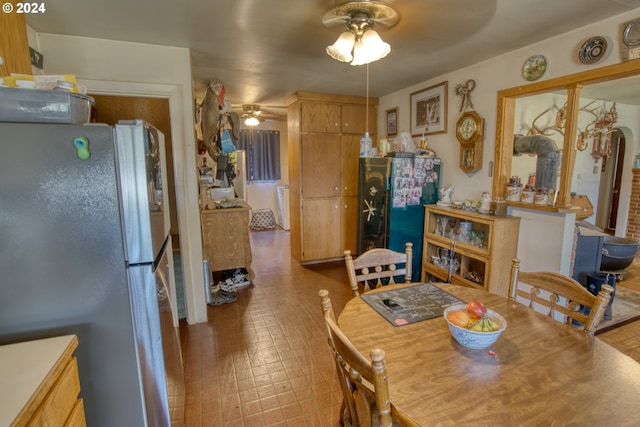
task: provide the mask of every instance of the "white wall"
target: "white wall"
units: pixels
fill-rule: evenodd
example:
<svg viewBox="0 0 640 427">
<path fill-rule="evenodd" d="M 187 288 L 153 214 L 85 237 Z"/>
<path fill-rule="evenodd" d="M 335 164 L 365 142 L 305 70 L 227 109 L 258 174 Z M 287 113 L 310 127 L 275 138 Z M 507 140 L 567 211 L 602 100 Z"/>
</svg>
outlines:
<svg viewBox="0 0 640 427">
<path fill-rule="evenodd" d="M 402 132 L 410 129 L 410 94 L 448 80 L 448 100 L 447 133 L 427 136 L 428 145 L 443 159 L 442 185 L 455 185 L 454 199 L 466 199 L 477 200 L 483 191 L 489 191 L 492 186 L 489 163 L 493 161 L 496 137 L 497 105 L 497 91 L 528 84 L 521 74 L 523 64 L 532 54 L 542 54 L 546 56 L 549 66 L 541 81 L 621 62 L 621 31 L 625 22 L 639 17 L 638 9 L 532 45 L 462 69 L 431 79 L 380 98 L 378 113 L 378 134 L 384 135 L 384 114 L 387 109 L 398 107 L 398 131 Z M 457 108 L 459 99 L 455 94 L 455 87 L 471 79 L 475 80 L 477 88 L 471 93 L 475 111 L 485 119 L 483 162 L 483 168 L 470 176 L 458 169 L 459 144 L 455 137 L 455 124 L 460 114 Z M 520 243 L 527 243 L 532 249 L 526 253 L 535 265 L 554 265 L 553 254 L 548 247 L 565 247 L 566 236 L 562 235 L 534 236 L 530 238 L 521 234 Z M 603 59 L 598 64 L 584 65 L 578 59 L 577 53 L 583 42 L 594 35 L 600 35 L 607 39 L 609 47 Z M 637 132 L 635 138 L 630 134 L 627 140 L 628 153 L 625 157 L 625 167 L 630 175 L 633 161 L 633 153 L 639 152 L 640 144 Z M 544 222 L 532 215 L 527 221 L 526 229 L 544 229 Z M 630 176 L 625 174 L 623 186 L 630 192 Z M 628 211 L 628 202 L 620 204 L 620 210 Z M 626 229 L 626 219 L 617 223 Z M 419 138 L 414 137 L 416 144 Z"/>
<path fill-rule="evenodd" d="M 193 93 L 189 49 L 79 37 L 39 33 L 37 37 L 37 49 L 44 55 L 45 73 L 73 73 L 80 80 L 88 84 L 93 93 L 113 93 L 118 95 L 133 94 L 169 98 L 175 171 L 175 184 L 187 314 L 188 323 L 203 322 L 207 320 L 202 263 L 202 249 L 198 203 L 197 176 L 195 158 L 196 151 L 194 129 Z"/>
<path fill-rule="evenodd" d="M 521 270 L 526 271 L 555 271 L 565 275 L 571 275 L 571 254 L 573 245 L 575 214 L 564 214 L 517 208 L 508 208 L 508 214 L 521 218 L 518 244 L 517 249 L 517 255 L 521 260 Z M 540 257 L 540 242 L 544 248 L 545 256 Z M 504 262 L 511 262 L 511 260 L 504 260 Z"/>
</svg>

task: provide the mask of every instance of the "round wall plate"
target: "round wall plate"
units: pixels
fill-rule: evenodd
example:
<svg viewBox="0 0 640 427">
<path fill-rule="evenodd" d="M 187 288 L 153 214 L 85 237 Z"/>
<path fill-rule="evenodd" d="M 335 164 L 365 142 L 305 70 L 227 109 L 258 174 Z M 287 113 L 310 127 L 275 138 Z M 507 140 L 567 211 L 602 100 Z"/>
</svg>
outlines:
<svg viewBox="0 0 640 427">
<path fill-rule="evenodd" d="M 598 62 L 604 55 L 607 49 L 607 42 L 605 38 L 600 36 L 596 36 L 587 40 L 580 48 L 578 56 L 580 61 L 585 64 L 592 64 Z"/>
<path fill-rule="evenodd" d="M 623 32 L 623 41 L 625 45 L 630 46 L 635 46 L 640 45 L 640 19 L 636 19 L 629 22 L 625 25 Z"/>
<path fill-rule="evenodd" d="M 547 60 L 545 56 L 541 55 L 533 55 L 527 59 L 523 65 L 522 74 L 524 78 L 528 81 L 534 81 L 538 79 L 543 76 L 546 71 L 547 67 Z"/>
</svg>

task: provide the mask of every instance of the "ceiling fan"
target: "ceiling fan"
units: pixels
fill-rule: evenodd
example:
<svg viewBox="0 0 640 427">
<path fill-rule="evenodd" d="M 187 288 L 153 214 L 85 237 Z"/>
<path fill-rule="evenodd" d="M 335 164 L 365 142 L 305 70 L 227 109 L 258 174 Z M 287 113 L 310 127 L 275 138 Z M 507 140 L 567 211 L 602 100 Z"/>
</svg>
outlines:
<svg viewBox="0 0 640 427">
<path fill-rule="evenodd" d="M 286 116 L 272 113 L 263 110 L 260 105 L 254 104 L 243 104 L 242 107 L 242 113 L 241 117 L 247 126 L 254 126 L 264 121 L 269 120 L 286 120 Z"/>
</svg>

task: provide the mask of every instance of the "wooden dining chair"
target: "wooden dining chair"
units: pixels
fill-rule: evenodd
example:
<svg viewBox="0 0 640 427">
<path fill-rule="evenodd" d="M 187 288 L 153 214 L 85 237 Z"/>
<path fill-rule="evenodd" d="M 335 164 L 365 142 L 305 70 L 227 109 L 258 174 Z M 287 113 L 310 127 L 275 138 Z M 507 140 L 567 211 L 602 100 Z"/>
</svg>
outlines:
<svg viewBox="0 0 640 427">
<path fill-rule="evenodd" d="M 509 297 L 513 301 L 525 302 L 528 306 L 557 320 L 561 319 L 568 324 L 581 324 L 584 331 L 593 335 L 604 315 L 605 310 L 610 300 L 613 289 L 610 285 L 603 285 L 597 296 L 593 295 L 577 281 L 567 276 L 554 272 L 526 272 L 520 271 L 520 259 L 514 258 L 512 264 Z"/>
<path fill-rule="evenodd" d="M 341 388 L 344 396 L 341 411 L 341 422 L 344 427 L 352 427 L 377 426 L 384 427 L 399 426 L 398 422 L 392 418 L 392 408 L 390 402 L 384 351 L 378 348 L 372 349 L 370 354 L 371 360 L 367 359 L 363 354 L 359 352 L 345 335 L 337 324 L 327 289 L 319 290 L 320 301 L 328 334 L 328 343 L 333 355 Z"/>
<path fill-rule="evenodd" d="M 407 242 L 405 248 L 405 253 L 397 252 L 389 249 L 379 248 L 370 249 L 353 260 L 350 250 L 344 250 L 345 261 L 353 296 L 359 296 L 359 284 L 363 284 L 363 292 L 376 288 L 385 284 L 395 284 L 394 277 L 404 275 L 404 283 L 411 283 L 412 269 L 413 243 Z M 388 279 L 387 283 L 382 279 Z"/>
</svg>

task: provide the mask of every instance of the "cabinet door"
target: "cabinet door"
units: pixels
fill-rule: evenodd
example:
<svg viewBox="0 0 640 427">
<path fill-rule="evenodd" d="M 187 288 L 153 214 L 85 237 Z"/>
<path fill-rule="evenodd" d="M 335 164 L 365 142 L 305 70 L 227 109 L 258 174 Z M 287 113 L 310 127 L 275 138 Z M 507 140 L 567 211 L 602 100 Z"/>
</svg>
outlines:
<svg viewBox="0 0 640 427">
<path fill-rule="evenodd" d="M 368 111 L 369 120 L 368 121 L 368 129 L 367 128 L 367 109 L 365 104 L 344 104 L 342 107 L 342 113 L 341 132 L 363 135 L 368 130 L 372 136 L 377 131 L 377 108 L 374 106 L 369 106 Z"/>
<path fill-rule="evenodd" d="M 236 268 L 247 267 L 247 257 L 250 256 L 250 248 L 248 240 L 249 218 L 249 210 L 230 210 L 226 211 L 201 215 L 203 243 L 204 248 L 210 258 L 211 271 L 218 271 Z"/>
<path fill-rule="evenodd" d="M 325 134 L 303 134 L 301 137 L 301 159 L 302 192 L 303 198 L 330 197 L 338 197 L 341 193 L 341 139 L 340 135 Z"/>
<path fill-rule="evenodd" d="M 342 232 L 342 250 L 340 254 L 343 255 L 344 250 L 349 249 L 353 254 L 357 254 L 357 243 L 358 213 L 358 197 L 356 196 L 342 197 L 342 216 L 341 220 Z"/>
<path fill-rule="evenodd" d="M 330 133 L 340 133 L 341 111 L 340 105 L 337 104 L 305 102 L 301 104 L 301 132 L 307 132 Z"/>
<path fill-rule="evenodd" d="M 25 74 L 32 74 L 32 71 L 25 18 L 24 14 L 12 13 L 0 13 L 0 27 L 2 30 L 0 33 L 0 51 L 4 60 L 0 65 L 0 76 L 8 76 L 12 73 Z M 16 4 L 16 0 L 13 0 L 8 3 Z"/>
<path fill-rule="evenodd" d="M 303 201 L 302 220 L 303 261 L 331 258 L 342 255 L 341 246 L 341 198 L 337 198 L 321 199 L 309 199 Z"/>
<path fill-rule="evenodd" d="M 341 196 L 358 196 L 358 178 L 359 162 L 360 140 L 360 136 L 354 135 L 342 135 L 342 164 L 341 177 L 342 181 L 341 192 Z"/>
</svg>

